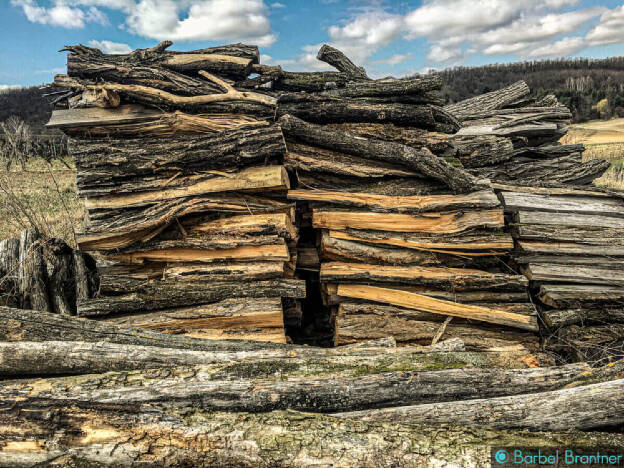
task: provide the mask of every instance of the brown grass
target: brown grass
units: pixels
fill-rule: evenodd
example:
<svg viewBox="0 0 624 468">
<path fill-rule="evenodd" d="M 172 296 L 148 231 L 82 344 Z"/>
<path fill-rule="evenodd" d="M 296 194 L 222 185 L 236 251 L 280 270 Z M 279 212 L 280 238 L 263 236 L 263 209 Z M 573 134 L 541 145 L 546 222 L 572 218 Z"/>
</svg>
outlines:
<svg viewBox="0 0 624 468">
<path fill-rule="evenodd" d="M 18 237 L 23 229 L 36 227 L 45 237 L 56 237 L 64 239 L 71 245 L 75 245 L 74 231 L 81 226 L 84 213 L 83 204 L 76 194 L 75 183 L 76 171 L 69 169 L 59 161 L 46 162 L 40 159 L 30 159 L 26 165 L 26 171 L 14 166 L 9 172 L 0 168 L 0 235 L 0 239 Z M 73 167 L 71 160 L 66 160 L 67 164 Z"/>
</svg>

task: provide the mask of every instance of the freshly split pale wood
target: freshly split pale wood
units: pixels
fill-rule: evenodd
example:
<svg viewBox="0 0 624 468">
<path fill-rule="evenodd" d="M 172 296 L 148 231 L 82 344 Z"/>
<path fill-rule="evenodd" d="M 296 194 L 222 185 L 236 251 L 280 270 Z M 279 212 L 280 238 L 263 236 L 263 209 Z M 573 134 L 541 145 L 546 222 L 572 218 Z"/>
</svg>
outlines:
<svg viewBox="0 0 624 468">
<path fill-rule="evenodd" d="M 456 303 L 408 292 L 364 285 L 340 284 L 338 288 L 338 295 L 352 298 L 384 303 L 438 314 L 464 318 L 522 329 L 535 332 L 540 331 L 535 317 L 511 313 L 483 307 Z"/>
<path fill-rule="evenodd" d="M 356 229 L 369 229 L 395 232 L 444 233 L 458 233 L 475 228 L 502 228 L 504 224 L 503 214 L 501 209 L 452 213 L 431 213 L 420 215 L 412 215 L 389 213 L 327 211 L 317 209 L 313 210 L 313 224 L 315 228 L 335 230 Z"/>
<path fill-rule="evenodd" d="M 298 236 L 297 229 L 294 225 L 291 217 L 286 213 L 275 213 L 271 214 L 263 214 L 234 216 L 206 222 L 190 227 L 189 231 L 198 235 L 259 235 L 276 234 L 290 240 L 296 240 Z"/>
<path fill-rule="evenodd" d="M 474 256 L 487 255 L 497 255 L 513 249 L 514 243 L 511 235 L 505 233 L 489 232 L 484 232 L 480 235 L 475 234 L 440 236 L 433 235 L 429 237 L 386 232 L 328 231 L 327 235 L 333 239 L 360 242 L 375 245 L 384 245 L 406 249 L 420 250 L 444 253 L 449 252 L 464 256 L 471 256 L 474 251 Z"/>
<path fill-rule="evenodd" d="M 492 291 L 524 291 L 528 285 L 527 279 L 522 275 L 510 275 L 465 268 L 432 267 L 420 266 L 400 266 L 378 265 L 355 263 L 330 262 L 321 264 L 320 280 L 335 283 L 352 282 L 371 282 L 409 284 L 434 287 L 451 291 L 471 291 L 486 289 Z"/>
<path fill-rule="evenodd" d="M 414 213 L 429 211 L 445 211 L 456 210 L 465 208 L 478 209 L 496 208 L 501 203 L 492 191 L 484 191 L 463 195 L 402 196 L 396 197 L 363 193 L 350 193 L 320 190 L 289 190 L 288 199 L 299 201 L 310 201 L 326 203 L 333 205 L 352 206 L 381 212 Z"/>
<path fill-rule="evenodd" d="M 209 193 L 234 191 L 282 190 L 286 190 L 290 188 L 288 176 L 283 166 L 269 166 L 249 168 L 236 173 L 227 174 L 194 184 L 189 186 L 172 189 L 164 189 L 157 191 L 123 195 L 104 196 L 91 198 L 85 201 L 85 207 L 90 210 L 95 209 L 111 209 L 146 205 L 147 204 Z"/>
<path fill-rule="evenodd" d="M 232 263 L 224 264 L 205 264 L 169 265 L 164 268 L 162 274 L 164 279 L 172 281 L 197 281 L 201 280 L 216 281 L 225 281 L 238 280 L 245 281 L 262 280 L 283 277 L 285 273 L 285 265 L 283 262 L 265 261 L 255 261 L 253 262 Z"/>
<path fill-rule="evenodd" d="M 140 252 L 133 252 L 107 255 L 106 259 L 130 263 L 142 263 L 147 261 L 156 262 L 187 263 L 192 262 L 207 263 L 229 261 L 267 261 L 286 262 L 290 260 L 290 255 L 288 247 L 283 243 L 280 244 L 266 245 L 244 245 L 240 247 L 233 248 L 217 249 L 169 248 Z"/>
</svg>

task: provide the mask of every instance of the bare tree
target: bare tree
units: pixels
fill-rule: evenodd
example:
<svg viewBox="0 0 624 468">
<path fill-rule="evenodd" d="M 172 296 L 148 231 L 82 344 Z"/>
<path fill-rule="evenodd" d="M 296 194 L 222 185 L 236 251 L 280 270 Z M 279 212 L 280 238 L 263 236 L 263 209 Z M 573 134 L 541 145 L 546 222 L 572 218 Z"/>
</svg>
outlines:
<svg viewBox="0 0 624 468">
<path fill-rule="evenodd" d="M 0 128 L 4 142 L 4 150 L 2 155 L 7 172 L 13 163 L 19 161 L 24 171 L 26 168 L 26 162 L 32 146 L 32 132 L 30 126 L 17 116 L 12 116 L 0 123 Z"/>
</svg>

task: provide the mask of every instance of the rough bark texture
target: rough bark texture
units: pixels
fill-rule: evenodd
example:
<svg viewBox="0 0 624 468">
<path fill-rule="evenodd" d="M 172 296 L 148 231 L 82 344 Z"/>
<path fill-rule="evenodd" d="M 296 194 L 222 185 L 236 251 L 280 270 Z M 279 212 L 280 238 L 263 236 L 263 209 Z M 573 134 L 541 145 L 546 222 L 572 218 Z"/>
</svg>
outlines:
<svg viewBox="0 0 624 468">
<path fill-rule="evenodd" d="M 524 81 L 519 81 L 505 88 L 452 104 L 446 106 L 445 109 L 457 117 L 463 120 L 468 117 L 483 111 L 500 109 L 529 94 L 530 90 Z"/>
<path fill-rule="evenodd" d="M 347 57 L 339 50 L 326 44 L 324 44 L 320 49 L 317 55 L 317 59 L 331 65 L 339 71 L 348 75 L 353 79 L 362 79 L 367 80 L 369 79 L 363 67 L 358 67 Z"/>
</svg>

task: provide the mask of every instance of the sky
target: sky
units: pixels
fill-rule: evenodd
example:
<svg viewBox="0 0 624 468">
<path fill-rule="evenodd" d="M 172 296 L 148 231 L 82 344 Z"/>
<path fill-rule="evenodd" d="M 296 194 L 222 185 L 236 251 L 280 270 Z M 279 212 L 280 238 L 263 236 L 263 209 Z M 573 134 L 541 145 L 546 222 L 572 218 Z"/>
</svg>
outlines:
<svg viewBox="0 0 624 468">
<path fill-rule="evenodd" d="M 0 0 L 0 39 L 4 45 L 0 50 L 0 90 L 15 86 L 29 86 L 51 82 L 55 74 L 65 72 L 65 53 L 57 52 L 65 45 L 83 44 L 98 48 L 107 53 L 125 53 L 133 49 L 150 47 L 163 40 L 173 40 L 172 50 L 189 50 L 227 43 L 243 42 L 260 46 L 262 64 L 278 64 L 289 71 L 310 71 L 331 69 L 314 58 L 321 44 L 328 43 L 342 50 L 357 64 L 365 67 L 371 77 L 400 76 L 461 65 L 467 66 L 562 57 L 606 57 L 624 55 L 624 2 L 612 0 L 428 0 L 401 1 L 379 0 Z"/>
</svg>

